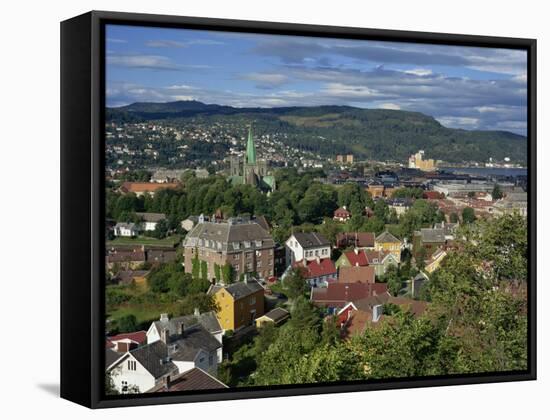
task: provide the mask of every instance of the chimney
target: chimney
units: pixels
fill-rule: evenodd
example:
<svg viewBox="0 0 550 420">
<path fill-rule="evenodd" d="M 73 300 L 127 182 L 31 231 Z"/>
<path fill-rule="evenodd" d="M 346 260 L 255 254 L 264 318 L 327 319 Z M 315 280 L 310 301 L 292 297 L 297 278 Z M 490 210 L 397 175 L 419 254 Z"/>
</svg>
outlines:
<svg viewBox="0 0 550 420">
<path fill-rule="evenodd" d="M 178 330 L 177 331 L 179 336 L 183 337 L 185 332 L 185 327 L 184 322 L 180 322 L 178 326 Z"/>
<path fill-rule="evenodd" d="M 198 317 L 199 315 L 200 317 L 200 311 L 198 307 L 195 307 L 194 310 L 194 316 Z"/>
<path fill-rule="evenodd" d="M 167 313 L 161 313 L 160 317 L 160 321 L 163 322 L 167 322 L 169 321 L 169 317 Z"/>
<path fill-rule="evenodd" d="M 357 261 L 355 264 L 356 267 L 359 267 L 359 263 Z"/>
<path fill-rule="evenodd" d="M 171 378 L 169 373 L 168 375 L 163 378 L 163 384 L 165 389 L 168 390 L 169 390 L 171 383 Z"/>
<path fill-rule="evenodd" d="M 359 251 L 357 248 L 354 248 L 354 251 L 355 255 L 358 255 Z"/>
<path fill-rule="evenodd" d="M 320 261 L 320 257 L 318 256 L 316 256 L 316 261 L 319 265 Z"/>
<path fill-rule="evenodd" d="M 163 328 L 161 332 L 160 337 L 161 341 L 165 344 L 168 344 L 169 342 L 169 335 L 170 337 L 169 331 L 167 328 Z"/>
</svg>

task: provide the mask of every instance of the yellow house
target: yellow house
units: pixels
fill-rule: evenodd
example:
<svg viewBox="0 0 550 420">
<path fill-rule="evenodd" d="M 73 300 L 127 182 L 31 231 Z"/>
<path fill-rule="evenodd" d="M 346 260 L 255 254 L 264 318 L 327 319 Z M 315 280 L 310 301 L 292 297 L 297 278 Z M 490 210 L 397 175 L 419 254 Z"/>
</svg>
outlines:
<svg viewBox="0 0 550 420">
<path fill-rule="evenodd" d="M 256 319 L 256 326 L 259 328 L 268 323 L 273 323 L 274 325 L 278 325 L 284 322 L 290 317 L 290 313 L 286 310 L 282 308 L 278 307 L 273 309 L 264 315 Z"/>
<path fill-rule="evenodd" d="M 395 256 L 398 262 L 400 262 L 401 250 L 402 242 L 397 238 L 393 235 L 387 231 L 385 231 L 375 238 L 375 251 L 385 251 L 389 252 Z"/>
<path fill-rule="evenodd" d="M 447 255 L 447 254 L 444 250 L 440 249 L 437 250 L 437 251 L 433 253 L 429 260 L 426 261 L 425 270 L 430 274 L 440 267 L 441 263 Z"/>
<path fill-rule="evenodd" d="M 256 318 L 264 316 L 264 288 L 255 280 L 246 280 L 225 286 L 223 285 L 214 285 L 209 289 L 209 294 L 213 295 L 217 307 L 216 316 L 224 331 L 231 330 L 236 330 L 248 325 L 254 325 Z"/>
</svg>

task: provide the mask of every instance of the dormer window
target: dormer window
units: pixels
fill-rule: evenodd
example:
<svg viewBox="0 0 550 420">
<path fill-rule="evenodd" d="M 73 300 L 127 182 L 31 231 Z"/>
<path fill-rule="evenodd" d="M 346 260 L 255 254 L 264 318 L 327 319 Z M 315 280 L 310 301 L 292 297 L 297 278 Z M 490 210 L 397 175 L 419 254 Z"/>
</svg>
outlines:
<svg viewBox="0 0 550 420">
<path fill-rule="evenodd" d="M 262 245 L 262 241 L 260 240 L 256 240 L 255 242 L 255 246 L 257 247 L 261 247 Z"/>
</svg>

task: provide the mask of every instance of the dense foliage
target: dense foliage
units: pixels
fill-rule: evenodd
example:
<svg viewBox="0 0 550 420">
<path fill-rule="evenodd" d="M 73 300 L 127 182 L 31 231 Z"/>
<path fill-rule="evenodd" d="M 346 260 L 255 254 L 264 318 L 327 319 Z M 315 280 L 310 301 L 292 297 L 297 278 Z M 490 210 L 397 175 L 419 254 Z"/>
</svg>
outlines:
<svg viewBox="0 0 550 420">
<path fill-rule="evenodd" d="M 404 160 L 420 149 L 430 150 L 430 157 L 450 162 L 485 161 L 491 158 L 501 160 L 507 157 L 519 162 L 526 162 L 525 137 L 502 131 L 469 131 L 444 127 L 432 117 L 420 113 L 394 110 L 372 109 L 362 109 L 344 106 L 297 107 L 285 108 L 251 108 L 243 109 L 202 104 L 194 101 L 181 101 L 170 103 L 139 103 L 120 108 L 107 109 L 107 121 L 123 122 L 149 121 L 157 119 L 169 120 L 172 125 L 184 125 L 192 120 L 194 126 L 212 126 L 220 123 L 228 126 L 245 127 L 251 120 L 255 121 L 256 132 L 260 135 L 264 133 L 283 133 L 286 144 L 304 151 L 309 151 L 332 157 L 338 153 L 353 153 L 360 158 L 371 158 L 381 160 Z M 223 144 L 203 144 L 208 150 L 196 150 L 206 158 L 213 154 L 215 149 Z"/>
</svg>

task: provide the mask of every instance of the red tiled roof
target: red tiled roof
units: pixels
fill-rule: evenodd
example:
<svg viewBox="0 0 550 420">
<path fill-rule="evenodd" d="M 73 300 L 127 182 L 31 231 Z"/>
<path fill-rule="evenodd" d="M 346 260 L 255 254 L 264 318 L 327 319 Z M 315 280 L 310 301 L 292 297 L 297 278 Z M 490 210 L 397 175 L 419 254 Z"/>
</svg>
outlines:
<svg viewBox="0 0 550 420">
<path fill-rule="evenodd" d="M 372 296 L 382 294 L 387 292 L 387 285 L 383 283 L 331 283 L 325 288 L 317 288 L 312 290 L 312 300 L 314 303 L 326 306 L 343 307 L 346 303 Z"/>
<path fill-rule="evenodd" d="M 305 267 L 303 261 L 303 260 L 297 261 L 292 265 L 295 267 L 302 268 L 306 279 L 317 278 L 323 276 L 332 275 L 336 273 L 336 268 L 333 261 L 328 258 L 320 260 L 319 261 L 315 260 L 307 262 Z"/>
<path fill-rule="evenodd" d="M 375 237 L 374 233 L 370 232 L 346 232 L 342 233 L 338 233 L 336 237 L 336 241 L 338 246 L 346 246 L 367 247 L 374 247 L 375 243 Z"/>
<path fill-rule="evenodd" d="M 370 251 L 365 251 L 365 254 L 369 265 L 372 264 L 378 264 L 382 263 L 383 259 L 391 252 L 387 251 L 380 251 L 368 250 Z M 377 260 L 376 262 L 374 261 Z"/>
<path fill-rule="evenodd" d="M 423 196 L 424 199 L 430 199 L 435 200 L 433 199 L 438 199 L 442 198 L 442 194 L 436 191 L 425 191 L 422 196 Z"/>
<path fill-rule="evenodd" d="M 339 208 L 334 211 L 335 218 L 336 217 L 349 217 L 351 214 L 346 208 L 342 207 Z"/>
<path fill-rule="evenodd" d="M 366 255 L 364 250 L 358 250 L 358 252 L 352 251 L 346 252 L 345 255 L 349 262 L 351 266 L 367 266 L 369 263 Z"/>
<path fill-rule="evenodd" d="M 120 334 L 106 338 L 106 347 L 111 348 L 115 346 L 114 342 L 122 340 L 127 339 L 135 342 L 139 344 L 143 344 L 146 340 L 146 331 L 136 331 L 138 332 L 124 333 Z"/>
<path fill-rule="evenodd" d="M 374 267 L 370 266 L 353 266 L 351 267 L 340 267 L 338 279 L 338 282 L 343 283 L 375 283 L 375 272 Z"/>
</svg>

